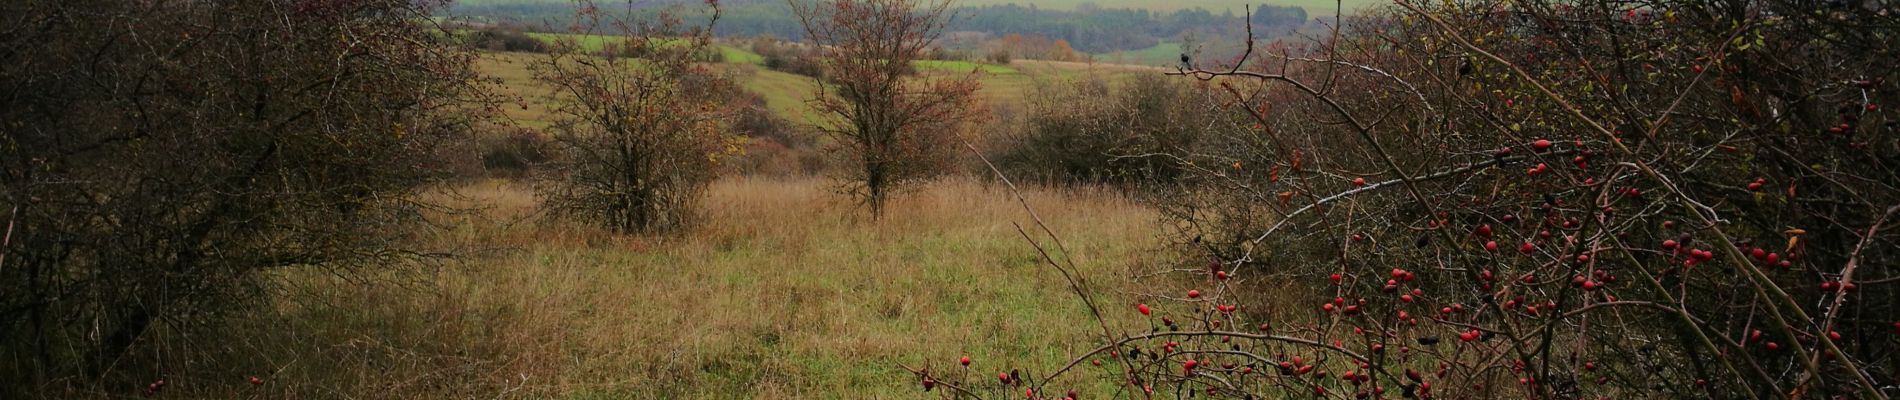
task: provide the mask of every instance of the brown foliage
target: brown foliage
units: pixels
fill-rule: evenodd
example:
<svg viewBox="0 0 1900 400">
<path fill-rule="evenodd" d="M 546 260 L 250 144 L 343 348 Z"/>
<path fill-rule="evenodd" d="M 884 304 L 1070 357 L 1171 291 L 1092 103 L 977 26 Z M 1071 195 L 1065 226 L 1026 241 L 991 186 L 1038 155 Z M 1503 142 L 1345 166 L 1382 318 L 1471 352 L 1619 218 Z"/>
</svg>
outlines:
<svg viewBox="0 0 1900 400">
<path fill-rule="evenodd" d="M 443 154 L 457 150 L 476 91 L 470 66 L 472 55 L 444 42 L 445 32 L 425 22 L 433 7 L 409 0 L 123 2 L 23 0 L 0 4 L 0 17 L 9 28 L 0 34 L 0 203 L 6 231 L 0 242 L 0 369 L 0 395 L 54 379 L 112 383 L 157 357 L 190 360 L 198 355 L 151 346 L 132 352 L 155 331 L 190 332 L 216 321 L 219 313 L 265 294 L 260 275 L 282 268 L 319 268 L 346 276 L 353 269 L 395 266 L 432 255 L 407 242 L 429 204 L 418 201 L 413 192 L 444 177 Z"/>
<path fill-rule="evenodd" d="M 1179 196 L 1160 205 L 1184 229 L 1179 240 L 1213 261 L 1188 270 L 1197 291 L 1187 295 L 1151 294 L 1156 330 L 1106 338 L 1074 361 L 1102 360 L 1101 376 L 1134 392 L 1179 397 L 1190 391 L 1216 398 L 1272 398 L 1293 395 L 1429 398 L 1585 398 L 1638 395 L 1691 398 L 1887 398 L 1900 366 L 1900 323 L 1894 320 L 1900 275 L 1883 266 L 1899 261 L 1900 139 L 1891 113 L 1900 77 L 1888 64 L 1900 51 L 1900 11 L 1887 4 L 1844 2 L 1818 9 L 1806 2 L 1649 2 L 1639 8 L 1616 2 L 1408 2 L 1347 20 L 1339 32 L 1308 43 L 1262 45 L 1240 64 L 1201 61 L 1179 75 L 1209 82 L 1208 92 L 1231 99 L 1224 109 L 1256 123 L 1191 150 L 1161 156 L 1189 171 Z M 1081 369 L 1064 369 L 1013 383 L 1036 387 Z"/>
<path fill-rule="evenodd" d="M 609 48 L 610 57 L 597 57 L 584 53 L 576 42 L 557 43 L 549 56 L 530 66 L 536 78 L 554 89 L 550 97 L 556 117 L 552 130 L 560 155 L 539 190 L 544 206 L 555 214 L 598 224 L 622 233 L 658 232 L 685 226 L 707 185 L 717 176 L 719 160 L 737 151 L 736 135 L 729 133 L 735 114 L 726 102 L 739 99 L 739 91 L 731 79 L 697 62 L 710 44 L 709 28 L 681 29 L 679 20 L 664 15 L 652 22 L 609 21 L 624 38 Z M 602 14 L 588 13 L 583 17 L 600 18 Z M 603 26 L 597 22 L 585 26 Z"/>
<path fill-rule="evenodd" d="M 944 173 L 952 150 L 951 139 L 969 121 L 977 117 L 973 94 L 979 86 L 974 76 L 946 77 L 914 77 L 914 62 L 927 56 L 930 44 L 942 31 L 948 0 L 923 4 L 915 0 L 829 0 L 811 4 L 794 4 L 794 8 L 805 27 L 809 41 L 820 48 L 825 74 L 812 107 L 830 119 L 817 128 L 837 140 L 837 151 L 847 165 L 846 190 L 870 208 L 873 217 L 881 215 L 889 194 L 913 183 Z"/>
</svg>

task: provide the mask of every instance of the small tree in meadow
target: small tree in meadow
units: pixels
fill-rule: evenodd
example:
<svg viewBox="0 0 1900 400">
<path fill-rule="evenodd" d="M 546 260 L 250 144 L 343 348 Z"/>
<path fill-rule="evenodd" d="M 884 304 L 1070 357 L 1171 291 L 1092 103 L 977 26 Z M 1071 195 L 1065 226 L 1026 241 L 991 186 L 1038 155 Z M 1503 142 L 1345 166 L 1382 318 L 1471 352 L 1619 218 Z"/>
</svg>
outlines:
<svg viewBox="0 0 1900 400">
<path fill-rule="evenodd" d="M 560 215 L 598 224 L 622 233 L 656 232 L 678 228 L 688 223 L 699 198 L 716 175 L 721 158 L 737 151 L 737 136 L 730 131 L 735 114 L 726 101 L 737 98 L 738 88 L 725 75 L 698 61 L 700 53 L 711 48 L 709 29 L 681 29 L 679 20 L 663 14 L 657 21 L 643 23 L 615 20 L 602 23 L 598 9 L 583 1 L 583 16 L 594 20 L 588 26 L 610 26 L 621 34 L 601 51 L 589 51 L 573 40 L 555 42 L 549 55 L 531 65 L 535 78 L 554 89 L 551 98 L 556 121 L 551 128 L 560 153 L 556 167 L 539 191 L 545 207 Z M 716 21 L 718 8 L 711 7 Z"/>
<path fill-rule="evenodd" d="M 916 61 L 924 59 L 947 19 L 948 0 L 925 3 L 915 0 L 833 0 L 792 6 L 807 31 L 807 39 L 820 49 L 824 72 L 817 98 L 810 101 L 814 109 L 829 119 L 817 127 L 836 140 L 836 150 L 849 165 L 843 178 L 847 191 L 869 207 L 874 218 L 881 216 L 891 192 L 938 175 L 947 169 L 953 135 L 975 116 L 973 95 L 979 86 L 973 76 L 939 77 L 916 76 Z"/>
</svg>

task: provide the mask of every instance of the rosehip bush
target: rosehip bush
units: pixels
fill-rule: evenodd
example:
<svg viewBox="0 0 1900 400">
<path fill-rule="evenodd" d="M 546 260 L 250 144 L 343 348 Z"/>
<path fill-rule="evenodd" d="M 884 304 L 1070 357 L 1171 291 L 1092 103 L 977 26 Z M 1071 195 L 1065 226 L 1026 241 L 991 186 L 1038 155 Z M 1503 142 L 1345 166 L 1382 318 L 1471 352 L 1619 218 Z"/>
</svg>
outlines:
<svg viewBox="0 0 1900 400">
<path fill-rule="evenodd" d="M 1344 398 L 1600 398 L 1644 396 L 1710 398 L 1886 398 L 1900 391 L 1900 342 L 1894 218 L 1900 202 L 1900 137 L 1889 107 L 1899 90 L 1900 10 L 1887 3 L 1754 1 L 1552 2 L 1401 2 L 1340 20 L 1333 31 L 1308 42 L 1260 44 L 1227 64 L 1176 72 L 1258 124 L 1169 155 L 1191 173 L 1156 203 L 1182 228 L 1181 243 L 1203 255 L 1187 281 L 1199 297 L 1170 286 L 1134 304 L 1106 306 L 1102 312 L 1153 322 L 1148 331 L 1108 332 L 1067 366 L 953 393 L 975 395 L 998 384 L 1024 388 L 1013 395 L 1064 399 L 1051 382 L 1103 378 L 1122 389 L 1079 397 Z"/>
</svg>

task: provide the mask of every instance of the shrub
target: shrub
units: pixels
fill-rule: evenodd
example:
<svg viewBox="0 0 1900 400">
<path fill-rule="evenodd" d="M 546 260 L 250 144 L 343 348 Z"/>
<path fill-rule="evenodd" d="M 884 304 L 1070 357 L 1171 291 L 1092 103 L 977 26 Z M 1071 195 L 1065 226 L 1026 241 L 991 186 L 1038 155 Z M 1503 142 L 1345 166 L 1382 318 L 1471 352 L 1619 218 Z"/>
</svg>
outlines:
<svg viewBox="0 0 1900 400">
<path fill-rule="evenodd" d="M 1234 112 L 1260 124 L 1170 155 L 1186 173 L 1176 203 L 1163 203 L 1183 231 L 1182 244 L 1207 251 L 1185 275 L 1195 292 L 1150 293 L 1139 310 L 1155 323 L 1154 331 L 1108 335 L 1075 358 L 1076 365 L 1100 360 L 1102 375 L 1131 392 L 1202 393 L 1211 398 L 1277 398 L 1297 395 L 1428 398 L 1588 398 L 1641 395 L 1688 398 L 1886 398 L 1900 369 L 1900 322 L 1894 322 L 1899 278 L 1889 267 L 1900 255 L 1892 220 L 1899 208 L 1900 140 L 1891 111 L 1900 77 L 1891 67 L 1900 14 L 1883 5 L 1814 7 L 1806 3 L 1765 0 L 1744 2 L 1532 3 L 1405 2 L 1347 20 L 1338 33 L 1311 43 L 1276 43 L 1254 50 L 1245 66 L 1178 73 L 1217 85 Z M 988 384 L 946 381 L 961 390 L 1049 393 L 1050 384 L 1090 369 L 1077 367 Z M 1124 303 L 1104 312 L 1136 314 L 1136 305 Z"/>
<path fill-rule="evenodd" d="M 0 209 L 8 210 L 0 252 L 0 376 L 10 383 L 1 393 L 58 387 L 121 386 L 161 354 L 171 361 L 194 359 L 195 353 L 166 351 L 213 344 L 189 343 L 195 332 L 228 311 L 267 295 L 265 275 L 283 268 L 318 268 L 345 277 L 360 269 L 394 267 L 429 256 L 407 240 L 427 205 L 414 192 L 445 177 L 442 154 L 458 148 L 475 90 L 469 54 L 445 42 L 447 35 L 425 23 L 432 9 L 408 0 L 131 2 L 21 0 L 0 5 L 7 23 L 33 27 L 0 35 L 0 93 L 0 144 Z"/>
<path fill-rule="evenodd" d="M 553 215 L 596 224 L 621 233 L 654 233 L 686 227 L 707 184 L 717 175 L 720 160 L 738 149 L 729 129 L 733 113 L 726 103 L 739 91 L 729 78 L 697 62 L 711 46 L 705 31 L 679 29 L 677 20 L 662 16 L 658 24 L 626 33 L 613 52 L 638 58 L 591 57 L 569 42 L 530 66 L 536 79 L 555 89 L 550 97 L 555 121 L 551 129 L 558 153 L 557 161 L 538 190 L 543 205 Z M 619 22 L 614 26 L 635 26 Z"/>
<path fill-rule="evenodd" d="M 519 31 L 505 30 L 482 30 L 477 32 L 469 39 L 476 47 L 490 51 L 523 52 L 543 53 L 548 51 L 547 43 Z"/>
<path fill-rule="evenodd" d="M 996 49 L 989 52 L 986 58 L 990 63 L 998 65 L 1009 65 L 1012 61 L 1012 55 L 1008 50 L 1000 49 Z"/>
<path fill-rule="evenodd" d="M 523 128 L 514 128 L 504 134 L 488 136 L 478 139 L 478 146 L 482 171 L 491 174 L 517 177 L 526 176 L 537 167 L 552 162 L 552 152 L 549 136 L 537 129 Z"/>
<path fill-rule="evenodd" d="M 887 0 L 829 0 L 794 6 L 814 47 L 822 50 L 819 60 L 828 72 L 811 106 L 828 120 L 815 127 L 831 137 L 842 164 L 849 166 L 840 177 L 845 191 L 868 208 L 873 218 L 881 217 L 890 194 L 942 174 L 953 148 L 950 139 L 976 117 L 972 104 L 978 85 L 973 76 L 949 78 L 915 77 L 914 62 L 922 58 L 943 28 L 949 1 Z"/>
<path fill-rule="evenodd" d="M 1010 175 L 1048 183 L 1110 183 L 1132 188 L 1145 184 L 1165 184 L 1181 173 L 1180 166 L 1168 159 L 1147 156 L 1191 148 L 1220 129 L 1234 126 L 1228 115 L 1212 111 L 1216 105 L 1202 91 L 1185 82 L 1156 75 L 1142 75 L 1114 83 L 1095 77 L 1039 93 L 1030 106 L 1030 110 L 1018 120 L 1007 121 L 1004 133 L 990 143 L 991 158 Z"/>
</svg>

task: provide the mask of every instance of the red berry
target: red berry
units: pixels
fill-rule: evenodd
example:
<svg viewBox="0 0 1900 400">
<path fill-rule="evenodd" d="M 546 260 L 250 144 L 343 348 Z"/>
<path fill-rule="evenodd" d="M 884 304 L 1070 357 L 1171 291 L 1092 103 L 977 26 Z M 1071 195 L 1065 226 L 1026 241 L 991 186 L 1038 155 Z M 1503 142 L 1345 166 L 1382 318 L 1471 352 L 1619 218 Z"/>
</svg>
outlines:
<svg viewBox="0 0 1900 400">
<path fill-rule="evenodd" d="M 1366 182 L 1365 178 L 1361 177 L 1357 177 L 1351 182 L 1356 186 L 1365 186 Z"/>
<path fill-rule="evenodd" d="M 1341 283 L 1342 278 L 1341 274 L 1335 273 L 1330 275 L 1329 279 L 1335 286 Z"/>
<path fill-rule="evenodd" d="M 1494 241 L 1487 241 L 1485 244 L 1485 249 L 1488 251 L 1494 252 L 1498 250 L 1498 244 Z"/>
<path fill-rule="evenodd" d="M 1191 299 L 1197 298 L 1200 297 L 1201 293 L 1197 290 L 1189 290 L 1187 293 L 1187 297 Z"/>
<path fill-rule="evenodd" d="M 1189 359 L 1184 362 L 1183 366 L 1185 371 L 1192 372 L 1199 364 L 1197 360 Z"/>
<path fill-rule="evenodd" d="M 1536 249 L 1535 244 L 1528 242 L 1526 242 L 1520 246 L 1520 252 L 1527 254 L 1533 253 Z"/>
<path fill-rule="evenodd" d="M 1773 350 L 1778 350 L 1780 346 L 1779 345 L 1778 343 L 1770 341 L 1765 344 L 1765 348 L 1772 351 Z"/>
<path fill-rule="evenodd" d="M 1322 310 L 1329 313 L 1334 311 L 1335 307 L 1335 305 L 1331 303 L 1327 303 L 1322 306 Z"/>
<path fill-rule="evenodd" d="M 1229 279 L 1230 275 L 1225 271 L 1216 271 L 1215 274 L 1216 279 L 1221 280 L 1225 280 Z"/>
<path fill-rule="evenodd" d="M 1149 306 L 1145 304 L 1138 304 L 1137 308 L 1140 313 L 1144 315 L 1151 315 L 1151 310 Z"/>
<path fill-rule="evenodd" d="M 1829 339 L 1837 341 L 1842 339 L 1842 335 L 1837 331 L 1830 331 L 1827 335 Z"/>
<path fill-rule="evenodd" d="M 249 382 L 253 385 L 261 385 L 263 384 L 263 380 L 256 376 L 253 376 L 249 377 Z"/>
<path fill-rule="evenodd" d="M 972 361 L 970 357 L 968 356 L 964 356 L 959 359 L 959 361 L 961 365 L 966 366 L 970 365 Z"/>
<path fill-rule="evenodd" d="M 1475 231 L 1476 234 L 1482 237 L 1489 237 L 1492 235 L 1493 231 L 1492 227 L 1488 224 L 1484 224 L 1479 226 Z"/>
<path fill-rule="evenodd" d="M 1541 151 L 1549 149 L 1553 145 L 1551 141 L 1544 139 L 1540 139 L 1533 142 L 1533 147 L 1537 150 Z"/>
</svg>

